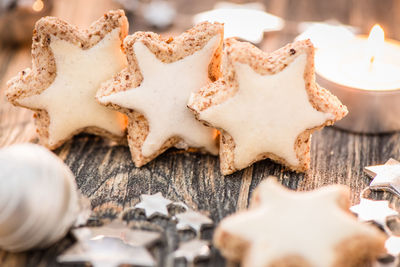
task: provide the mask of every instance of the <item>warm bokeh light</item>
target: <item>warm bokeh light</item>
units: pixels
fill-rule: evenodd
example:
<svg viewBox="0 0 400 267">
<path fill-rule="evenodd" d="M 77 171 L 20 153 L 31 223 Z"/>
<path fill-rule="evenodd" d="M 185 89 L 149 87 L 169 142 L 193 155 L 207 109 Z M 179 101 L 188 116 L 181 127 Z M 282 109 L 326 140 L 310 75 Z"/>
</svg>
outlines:
<svg viewBox="0 0 400 267">
<path fill-rule="evenodd" d="M 44 4 L 42 0 L 37 0 L 33 3 L 32 8 L 33 10 L 37 12 L 39 12 L 44 8 Z"/>
<path fill-rule="evenodd" d="M 368 58 L 370 63 L 373 64 L 382 52 L 383 48 L 384 40 L 384 31 L 380 25 L 376 24 L 372 27 L 372 28 L 369 35 L 367 43 L 367 48 Z"/>
</svg>

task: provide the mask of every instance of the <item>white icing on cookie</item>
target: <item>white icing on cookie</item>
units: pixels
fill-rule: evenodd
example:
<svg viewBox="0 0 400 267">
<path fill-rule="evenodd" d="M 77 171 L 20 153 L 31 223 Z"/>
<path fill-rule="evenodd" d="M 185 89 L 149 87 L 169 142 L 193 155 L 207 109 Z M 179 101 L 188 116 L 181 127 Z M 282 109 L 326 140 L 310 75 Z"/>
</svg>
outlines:
<svg viewBox="0 0 400 267">
<path fill-rule="evenodd" d="M 235 143 L 234 156 L 234 164 L 237 169 L 245 168 L 260 154 L 270 152 L 284 159 L 291 165 L 295 166 L 300 164 L 295 152 L 295 140 L 301 132 L 322 124 L 329 119 L 333 119 L 333 115 L 320 112 L 314 109 L 310 103 L 305 88 L 304 74 L 307 60 L 306 55 L 298 55 L 298 57 L 282 71 L 272 75 L 261 75 L 257 73 L 248 65 L 235 62 L 234 66 L 239 87 L 235 95 L 221 104 L 213 106 L 201 112 L 199 118 L 210 123 L 214 126 L 226 130 L 233 138 Z"/>
<path fill-rule="evenodd" d="M 135 110 L 143 114 L 149 123 L 149 133 L 144 142 L 142 148 L 142 153 L 145 157 L 150 156 L 159 150 L 166 140 L 174 136 L 180 136 L 189 147 L 205 148 L 210 152 L 216 154 L 218 151 L 215 142 L 216 130 L 205 126 L 195 119 L 194 115 L 187 107 L 187 102 L 190 94 L 204 86 L 209 82 L 208 73 L 208 67 L 219 44 L 220 40 L 220 36 L 215 36 L 200 50 L 187 57 L 171 63 L 164 63 L 157 58 L 141 41 L 134 44 L 134 51 L 143 79 L 140 86 L 121 92 L 99 98 L 100 103 L 112 103 L 127 108 Z"/>
<path fill-rule="evenodd" d="M 358 235 L 364 235 L 379 236 L 379 232 L 372 227 L 357 222 L 356 218 L 337 204 L 343 193 L 343 187 L 335 185 L 308 192 L 300 192 L 290 191 L 279 184 L 273 179 L 267 179 L 259 185 L 257 198 L 258 202 L 248 210 L 236 214 L 223 220 L 219 226 L 221 230 L 248 242 L 249 250 L 246 254 L 247 266 L 260 267 L 267 266 L 274 261 L 289 256 L 301 256 L 313 266 L 331 266 L 335 259 L 335 254 L 339 244 Z"/>
<path fill-rule="evenodd" d="M 113 134 L 123 136 L 125 124 L 123 114 L 111 110 L 103 106 L 96 102 L 95 95 L 101 83 L 112 77 L 126 66 L 126 59 L 121 49 L 121 41 L 119 35 L 119 29 L 115 29 L 105 36 L 101 41 L 91 48 L 85 50 L 71 43 L 52 36 L 50 46 L 55 58 L 57 73 L 55 79 L 51 85 L 40 94 L 24 98 L 18 101 L 21 105 L 32 108 L 46 110 L 50 116 L 49 135 L 49 145 L 54 145 L 79 129 L 86 127 L 95 126 L 106 130 Z"/>
</svg>

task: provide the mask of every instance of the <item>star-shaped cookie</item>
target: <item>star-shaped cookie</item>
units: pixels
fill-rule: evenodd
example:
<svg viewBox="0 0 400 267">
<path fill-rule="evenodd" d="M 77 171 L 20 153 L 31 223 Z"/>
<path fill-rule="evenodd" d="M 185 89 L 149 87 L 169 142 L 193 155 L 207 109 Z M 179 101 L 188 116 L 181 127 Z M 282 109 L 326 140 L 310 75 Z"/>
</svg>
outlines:
<svg viewBox="0 0 400 267">
<path fill-rule="evenodd" d="M 382 165 L 370 166 L 364 168 L 365 172 L 371 177 L 373 178 L 372 182 L 370 183 L 369 188 L 376 190 L 386 190 L 391 192 L 399 197 L 400 197 L 400 162 L 394 159 L 389 159 L 386 163 Z"/>
<path fill-rule="evenodd" d="M 217 81 L 206 86 L 191 95 L 188 105 L 195 113 L 197 118 L 208 125 L 217 128 L 221 131 L 220 144 L 220 150 L 221 170 L 224 175 L 230 174 L 244 168 L 257 161 L 268 158 L 285 165 L 292 170 L 303 172 L 310 168 L 310 151 L 311 133 L 342 118 L 347 114 L 347 110 L 336 97 L 315 83 L 314 66 L 314 47 L 309 40 L 297 42 L 286 46 L 270 54 L 263 52 L 251 44 L 227 38 L 224 45 L 224 50 L 222 58 L 222 77 Z"/>
<path fill-rule="evenodd" d="M 196 120 L 193 114 L 186 106 L 190 94 L 219 77 L 220 56 L 222 45 L 223 28 L 222 24 L 205 22 L 197 25 L 188 31 L 175 38 L 163 39 L 158 35 L 150 32 L 138 32 L 126 38 L 124 44 L 128 60 L 128 66 L 112 80 L 108 81 L 97 94 L 98 101 L 107 106 L 111 106 L 128 115 L 128 141 L 134 163 L 138 168 L 150 161 L 170 147 L 186 148 L 193 148 L 207 151 L 214 154 L 218 153 L 216 142 L 216 130 L 205 126 Z"/>
<path fill-rule="evenodd" d="M 373 259 L 385 252 L 384 246 L 386 235 L 374 227 L 360 222 L 349 212 L 349 192 L 347 187 L 339 185 L 328 186 L 311 192 L 296 192 L 286 189 L 270 177 L 259 185 L 253 195 L 250 207 L 248 210 L 238 212 L 222 220 L 216 230 L 214 237 L 214 244 L 228 260 L 241 261 L 243 267 L 286 266 L 367 266 L 362 264 Z"/>
<path fill-rule="evenodd" d="M 100 87 L 101 83 L 111 78 L 126 66 L 126 58 L 121 48 L 123 40 L 128 33 L 128 23 L 123 10 L 109 11 L 86 30 L 80 30 L 57 18 L 51 17 L 45 17 L 37 22 L 34 30 L 32 48 L 33 69 L 26 69 L 8 82 L 7 98 L 15 105 L 35 110 L 35 120 L 40 141 L 44 145 L 51 149 L 55 149 L 72 136 L 81 132 L 96 134 L 121 141 L 125 134 L 126 120 L 124 115 L 116 111 L 110 110 L 98 103 L 95 98 L 95 94 Z"/>
</svg>

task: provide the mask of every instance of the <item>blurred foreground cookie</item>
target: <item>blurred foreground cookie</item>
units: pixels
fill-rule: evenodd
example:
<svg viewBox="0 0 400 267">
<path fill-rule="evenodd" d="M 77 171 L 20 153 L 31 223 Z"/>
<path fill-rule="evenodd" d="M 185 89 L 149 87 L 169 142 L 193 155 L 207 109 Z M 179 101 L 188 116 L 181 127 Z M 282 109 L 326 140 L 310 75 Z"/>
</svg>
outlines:
<svg viewBox="0 0 400 267">
<path fill-rule="evenodd" d="M 124 115 L 106 108 L 97 103 L 95 95 L 101 83 L 111 78 L 126 66 L 126 59 L 121 47 L 128 30 L 128 22 L 122 10 L 108 12 L 87 30 L 80 30 L 57 18 L 51 17 L 44 17 L 36 23 L 33 36 L 32 53 L 33 64 L 32 69 L 26 69 L 8 82 L 7 97 L 14 105 L 25 107 L 36 111 L 35 118 L 40 141 L 44 145 L 51 149 L 55 149 L 72 136 L 81 132 L 96 134 L 118 140 L 124 136 L 126 124 Z"/>
<path fill-rule="evenodd" d="M 162 39 L 159 35 L 149 32 L 137 32 L 125 39 L 124 45 L 128 60 L 128 67 L 104 85 L 97 95 L 99 102 L 111 107 L 128 115 L 128 141 L 134 163 L 138 168 L 150 161 L 170 147 L 185 148 L 183 149 L 193 148 L 217 154 L 218 150 L 216 144 L 216 130 L 205 126 L 195 119 L 194 115 L 187 107 L 187 102 L 191 93 L 199 89 L 220 76 L 220 59 L 223 35 L 223 25 L 218 23 L 213 24 L 206 22 L 197 25 L 176 38 Z"/>
<path fill-rule="evenodd" d="M 239 261 L 246 267 L 288 266 L 331 267 L 369 266 L 368 263 L 385 253 L 384 243 L 386 236 L 375 227 L 360 223 L 349 211 L 349 192 L 347 187 L 340 185 L 327 186 L 311 192 L 297 192 L 291 191 L 278 184 L 274 178 L 270 177 L 259 185 L 253 195 L 249 210 L 241 211 L 222 220 L 216 230 L 214 237 L 214 244 L 226 258 L 235 261 Z"/>
<path fill-rule="evenodd" d="M 342 118 L 347 114 L 347 110 L 336 97 L 315 83 L 314 68 L 314 48 L 310 41 L 302 41 L 290 44 L 270 54 L 263 52 L 251 44 L 228 38 L 225 42 L 222 60 L 222 78 L 191 95 L 188 105 L 195 113 L 197 118 L 208 125 L 217 128 L 221 131 L 220 148 L 221 172 L 226 175 L 244 168 L 257 161 L 268 158 L 283 164 L 292 170 L 303 172 L 310 168 L 310 152 L 311 133 Z"/>
</svg>

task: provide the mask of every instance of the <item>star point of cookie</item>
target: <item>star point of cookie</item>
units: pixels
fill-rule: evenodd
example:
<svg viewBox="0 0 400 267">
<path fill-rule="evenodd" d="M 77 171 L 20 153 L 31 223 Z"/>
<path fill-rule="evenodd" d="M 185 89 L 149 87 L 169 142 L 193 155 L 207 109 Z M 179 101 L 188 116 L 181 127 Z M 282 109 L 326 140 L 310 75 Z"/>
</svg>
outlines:
<svg viewBox="0 0 400 267">
<path fill-rule="evenodd" d="M 146 32 L 137 32 L 133 35 L 126 38 L 124 45 L 128 60 L 128 67 L 112 80 L 108 81 L 97 94 L 97 98 L 102 105 L 110 106 L 127 114 L 129 119 L 128 128 L 128 141 L 134 163 L 138 168 L 150 161 L 170 147 L 185 148 L 193 148 L 217 154 L 216 137 L 217 131 L 204 125 L 196 120 L 193 114 L 186 106 L 190 93 L 199 89 L 211 81 L 219 77 L 220 73 L 219 66 L 222 45 L 223 25 L 216 23 L 201 23 L 178 37 L 164 40 L 157 34 Z"/>
<path fill-rule="evenodd" d="M 373 226 L 362 224 L 349 212 L 349 193 L 348 188 L 340 185 L 333 185 L 309 192 L 294 192 L 283 187 L 274 179 L 270 177 L 259 185 L 254 192 L 249 209 L 232 215 L 222 220 L 216 230 L 214 237 L 214 245 L 229 259 L 242 262 L 242 266 L 262 267 L 269 266 L 360 266 L 360 263 L 374 259 L 385 252 L 384 245 L 387 236 Z M 289 264 L 295 260 L 297 264 Z"/>
<path fill-rule="evenodd" d="M 128 31 L 128 23 L 123 10 L 114 10 L 107 13 L 86 30 L 81 30 L 57 18 L 51 17 L 45 17 L 37 22 L 34 30 L 32 46 L 32 69 L 25 70 L 8 82 L 7 98 L 15 105 L 24 107 L 35 111 L 35 121 L 40 142 L 49 148 L 54 149 L 61 145 L 72 136 L 81 132 L 91 133 L 121 141 L 125 134 L 126 122 L 125 116 L 119 112 L 108 109 L 96 102 L 95 95 L 101 83 L 111 78 L 126 66 L 126 59 L 122 48 L 122 42 Z"/>
<path fill-rule="evenodd" d="M 346 115 L 348 111 L 337 98 L 324 89 L 319 87 L 315 82 L 313 57 L 314 49 L 310 41 L 302 41 L 290 44 L 270 54 L 263 52 L 251 44 L 231 39 L 226 39 L 222 59 L 222 76 L 219 80 L 204 87 L 190 97 L 188 107 L 192 109 L 199 120 L 221 131 L 220 148 L 221 169 L 224 176 L 244 168 L 257 161 L 268 158 L 283 164 L 293 170 L 303 172 L 309 168 L 310 162 L 310 140 L 312 132 L 325 126 L 332 124 Z"/>
</svg>

